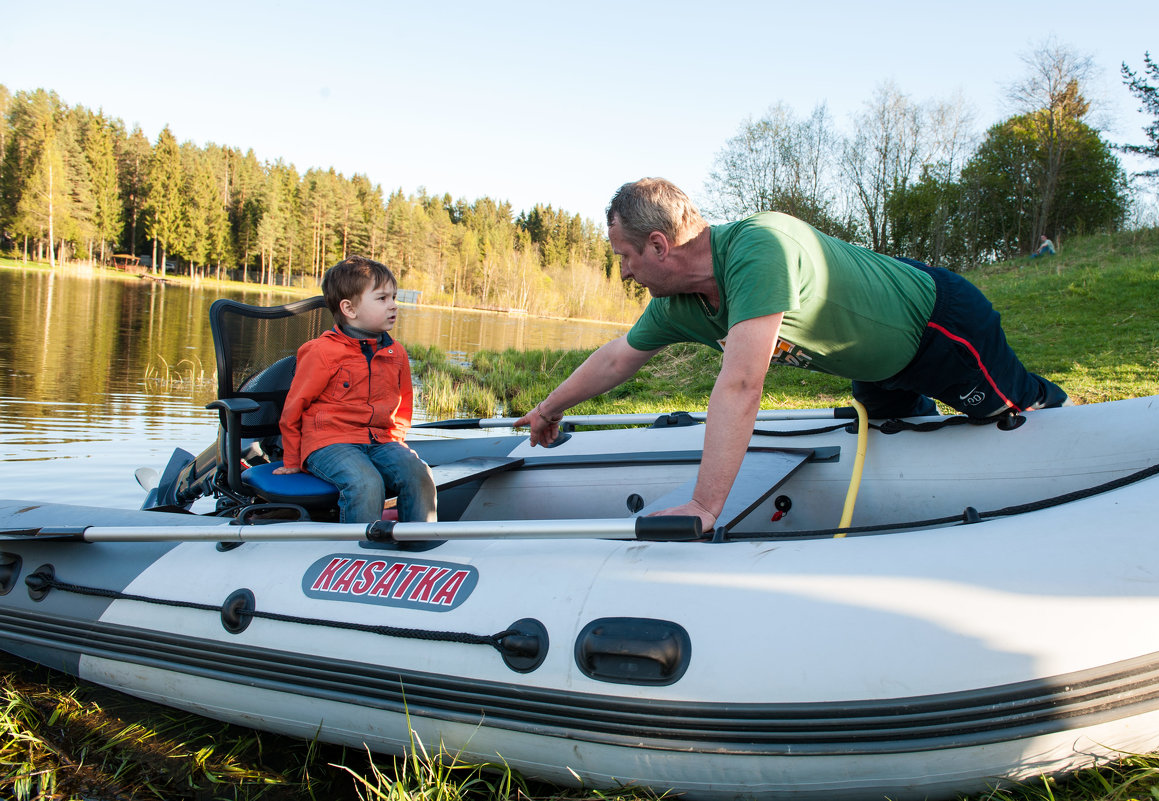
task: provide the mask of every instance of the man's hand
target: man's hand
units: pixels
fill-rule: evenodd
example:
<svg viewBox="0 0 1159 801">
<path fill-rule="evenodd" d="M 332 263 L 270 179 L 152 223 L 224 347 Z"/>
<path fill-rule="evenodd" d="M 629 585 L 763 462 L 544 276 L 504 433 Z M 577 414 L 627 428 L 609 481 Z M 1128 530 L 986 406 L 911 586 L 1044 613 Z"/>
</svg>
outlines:
<svg viewBox="0 0 1159 801">
<path fill-rule="evenodd" d="M 290 468 L 283 466 L 276 468 L 272 471 L 274 475 L 294 474 L 298 473 L 303 472 L 301 468 Z"/>
<path fill-rule="evenodd" d="M 515 427 L 530 426 L 530 442 L 532 446 L 541 445 L 546 447 L 553 443 L 559 435 L 559 424 L 562 419 L 562 415 L 551 416 L 542 411 L 541 405 L 538 405 L 514 423 Z"/>
<path fill-rule="evenodd" d="M 648 516 L 691 516 L 700 518 L 703 533 L 711 532 L 718 517 L 694 499 L 679 506 L 657 511 Z"/>
</svg>

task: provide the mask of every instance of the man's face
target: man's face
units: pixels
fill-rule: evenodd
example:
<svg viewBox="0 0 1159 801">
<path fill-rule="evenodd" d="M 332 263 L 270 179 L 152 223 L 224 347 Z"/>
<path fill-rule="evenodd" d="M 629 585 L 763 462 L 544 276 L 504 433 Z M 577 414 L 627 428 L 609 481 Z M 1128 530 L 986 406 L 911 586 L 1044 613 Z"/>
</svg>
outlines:
<svg viewBox="0 0 1159 801">
<path fill-rule="evenodd" d="M 655 298 L 675 294 L 676 290 L 672 289 L 670 272 L 659 255 L 655 246 L 649 241 L 645 242 L 642 250 L 637 250 L 625 236 L 621 228 L 618 216 L 616 216 L 609 227 L 608 236 L 613 252 L 621 258 L 620 270 L 622 279 L 633 279 L 646 288 Z"/>
</svg>

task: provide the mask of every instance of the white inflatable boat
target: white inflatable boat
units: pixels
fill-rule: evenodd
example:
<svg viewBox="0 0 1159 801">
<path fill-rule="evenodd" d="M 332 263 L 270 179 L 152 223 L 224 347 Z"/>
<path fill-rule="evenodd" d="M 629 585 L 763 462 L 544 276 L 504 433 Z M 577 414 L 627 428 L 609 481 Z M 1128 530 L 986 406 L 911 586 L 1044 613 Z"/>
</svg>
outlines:
<svg viewBox="0 0 1159 801">
<path fill-rule="evenodd" d="M 581 430 L 553 449 L 529 448 L 526 436 L 502 435 L 415 442 L 441 483 L 439 523 L 349 526 L 305 520 L 260 524 L 168 511 L 136 511 L 0 500 L 0 648 L 100 684 L 224 721 L 385 752 L 405 752 L 413 737 L 469 761 L 503 761 L 529 776 L 597 788 L 642 785 L 704 799 L 913 799 L 947 797 L 1159 747 L 1159 597 L 1159 397 L 1027 413 L 1019 426 L 940 425 L 939 417 L 869 431 L 857 459 L 860 424 L 816 419 L 761 421 L 717 531 L 700 533 L 687 519 L 641 517 L 690 493 L 702 451 L 704 427 L 685 417 L 660 418 L 660 427 Z"/>
</svg>

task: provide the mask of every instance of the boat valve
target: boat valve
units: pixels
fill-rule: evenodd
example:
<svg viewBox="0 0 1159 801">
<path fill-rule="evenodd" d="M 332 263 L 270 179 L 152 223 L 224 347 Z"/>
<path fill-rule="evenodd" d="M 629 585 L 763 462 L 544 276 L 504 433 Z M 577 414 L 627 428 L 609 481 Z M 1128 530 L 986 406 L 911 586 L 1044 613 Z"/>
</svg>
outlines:
<svg viewBox="0 0 1159 801">
<path fill-rule="evenodd" d="M 523 618 L 510 625 L 504 635 L 498 639 L 497 647 L 506 665 L 517 672 L 526 673 L 533 671 L 544 661 L 548 650 L 548 634 L 544 625 L 535 619 Z"/>
<path fill-rule="evenodd" d="M 776 522 L 782 519 L 791 509 L 792 503 L 791 499 L 785 495 L 779 495 L 774 502 L 775 511 L 771 518 L 771 522 Z"/>
</svg>

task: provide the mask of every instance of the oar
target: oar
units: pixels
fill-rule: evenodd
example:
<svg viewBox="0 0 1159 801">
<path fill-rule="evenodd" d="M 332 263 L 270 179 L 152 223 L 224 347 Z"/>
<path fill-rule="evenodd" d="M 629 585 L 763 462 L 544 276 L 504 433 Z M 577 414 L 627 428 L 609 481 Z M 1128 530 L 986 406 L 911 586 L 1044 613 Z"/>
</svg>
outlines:
<svg viewBox="0 0 1159 801">
<path fill-rule="evenodd" d="M 160 542 L 165 541 L 253 542 L 266 541 L 342 541 L 401 542 L 488 539 L 633 539 L 641 541 L 691 541 L 703 538 L 698 517 L 664 516 L 653 517 L 596 519 L 477 521 L 454 521 L 423 523 L 401 523 L 381 521 L 370 524 L 282 523 L 236 525 L 124 526 L 48 527 L 0 530 L 0 541 Z"/>
<path fill-rule="evenodd" d="M 651 413 L 586 415 L 564 415 L 560 425 L 607 427 L 639 425 L 648 425 L 676 415 L 685 415 L 698 422 L 707 418 L 707 412 L 673 413 Z M 801 409 L 763 410 L 758 412 L 756 421 L 767 421 L 834 419 L 855 419 L 857 415 L 854 407 L 837 407 L 821 409 Z M 472 429 L 497 428 L 511 428 L 519 418 L 504 417 L 500 418 L 457 418 L 415 424 L 412 428 Z"/>
</svg>

